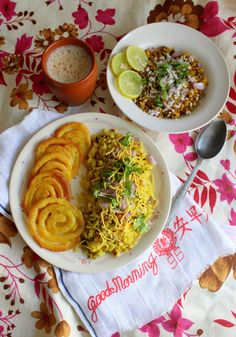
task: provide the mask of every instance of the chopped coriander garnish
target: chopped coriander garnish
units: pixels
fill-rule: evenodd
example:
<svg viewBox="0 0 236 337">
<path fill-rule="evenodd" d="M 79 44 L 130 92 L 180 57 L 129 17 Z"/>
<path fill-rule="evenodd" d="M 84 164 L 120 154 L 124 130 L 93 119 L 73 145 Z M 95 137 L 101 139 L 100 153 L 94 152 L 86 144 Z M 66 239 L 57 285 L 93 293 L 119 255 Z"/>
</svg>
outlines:
<svg viewBox="0 0 236 337">
<path fill-rule="evenodd" d="M 124 195 L 127 197 L 130 197 L 131 196 L 132 188 L 132 182 L 130 180 L 126 180 L 125 183 Z"/>
<path fill-rule="evenodd" d="M 148 226 L 145 222 L 145 216 L 143 215 L 141 215 L 137 217 L 134 222 L 134 229 L 137 230 L 142 233 L 146 233 L 147 232 L 149 228 Z"/>
<path fill-rule="evenodd" d="M 104 177 L 108 177 L 109 178 L 113 173 L 114 172 L 110 169 L 106 169 L 106 167 L 102 172 L 102 176 Z"/>
<path fill-rule="evenodd" d="M 128 177 L 132 172 L 132 166 L 126 165 L 125 168 L 124 173 L 125 177 Z"/>
<path fill-rule="evenodd" d="M 148 79 L 146 78 L 142 78 L 143 87 L 144 86 L 148 84 Z"/>
<path fill-rule="evenodd" d="M 113 208 L 116 208 L 117 207 L 119 203 L 116 198 L 112 197 L 111 200 L 111 204 Z"/>
<path fill-rule="evenodd" d="M 131 133 L 129 132 L 127 132 L 125 136 L 125 137 L 120 140 L 120 143 L 126 147 L 130 145 L 133 137 Z"/>
<path fill-rule="evenodd" d="M 177 75 L 179 80 L 184 80 L 188 75 L 188 65 L 185 63 L 178 63 L 180 64 L 176 67 Z"/>
<path fill-rule="evenodd" d="M 169 89 L 169 84 L 164 84 L 162 80 L 161 80 L 159 84 L 161 88 L 161 94 L 163 99 L 165 100 L 167 98 Z"/>
<path fill-rule="evenodd" d="M 163 107 L 163 103 L 161 97 L 159 96 L 157 96 L 155 100 L 155 105 L 158 107 Z"/>
<path fill-rule="evenodd" d="M 132 172 L 138 173 L 142 173 L 142 169 L 137 165 L 133 165 L 132 168 Z"/>
<path fill-rule="evenodd" d="M 134 164 L 131 160 L 131 158 L 127 157 L 127 158 L 120 160 L 117 161 L 115 165 L 116 165 L 117 169 L 119 170 L 118 174 L 123 176 L 126 179 L 130 176 L 132 172 L 138 173 L 142 173 L 142 169 L 136 164 Z"/>
<path fill-rule="evenodd" d="M 101 186 L 100 182 L 95 182 L 93 186 L 92 187 L 92 195 L 96 198 L 98 198 L 100 195 L 101 190 Z"/>
<path fill-rule="evenodd" d="M 168 63 L 163 63 L 159 65 L 158 64 L 157 75 L 157 80 L 159 81 L 168 74 L 168 70 L 170 69 L 170 64 Z"/>
<path fill-rule="evenodd" d="M 128 177 L 132 172 L 141 173 L 142 171 L 142 170 L 139 166 L 131 164 L 132 165 L 126 165 L 125 168 L 124 173 L 125 177 Z"/>
</svg>

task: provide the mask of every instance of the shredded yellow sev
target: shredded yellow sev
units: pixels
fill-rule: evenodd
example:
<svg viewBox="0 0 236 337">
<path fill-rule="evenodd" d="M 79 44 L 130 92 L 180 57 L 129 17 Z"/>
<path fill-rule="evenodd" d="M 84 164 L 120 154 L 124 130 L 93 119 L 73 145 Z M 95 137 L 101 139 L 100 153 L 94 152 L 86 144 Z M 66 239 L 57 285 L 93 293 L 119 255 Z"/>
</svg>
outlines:
<svg viewBox="0 0 236 337">
<path fill-rule="evenodd" d="M 135 246 L 141 237 L 149 230 L 149 226 L 154 216 L 156 206 L 158 201 L 154 194 L 155 194 L 153 171 L 154 164 L 146 152 L 141 142 L 130 133 L 123 135 L 113 129 L 111 130 L 104 130 L 92 138 L 92 145 L 85 164 L 87 168 L 87 172 L 82 181 L 82 187 L 86 190 L 80 198 L 81 204 L 86 224 L 85 229 L 81 237 L 80 247 L 85 251 L 89 258 L 95 258 L 106 253 L 110 253 L 117 256 Z"/>
</svg>

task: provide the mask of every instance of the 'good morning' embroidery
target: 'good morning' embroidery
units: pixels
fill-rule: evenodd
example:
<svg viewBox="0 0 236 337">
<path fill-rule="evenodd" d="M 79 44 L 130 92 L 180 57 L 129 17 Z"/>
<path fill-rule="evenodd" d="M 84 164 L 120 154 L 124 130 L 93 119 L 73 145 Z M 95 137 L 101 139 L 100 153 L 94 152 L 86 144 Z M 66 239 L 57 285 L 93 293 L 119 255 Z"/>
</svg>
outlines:
<svg viewBox="0 0 236 337">
<path fill-rule="evenodd" d="M 109 297 L 117 293 L 121 292 L 145 276 L 145 274 L 151 271 L 154 276 L 158 274 L 158 267 L 156 262 L 157 256 L 150 253 L 148 259 L 141 264 L 137 264 L 137 268 L 133 269 L 127 277 L 123 278 L 119 275 L 115 277 L 110 280 L 106 281 L 106 285 L 104 289 L 95 296 L 90 296 L 87 302 L 87 306 L 91 313 L 91 318 L 93 322 L 98 322 L 97 308 Z"/>
</svg>

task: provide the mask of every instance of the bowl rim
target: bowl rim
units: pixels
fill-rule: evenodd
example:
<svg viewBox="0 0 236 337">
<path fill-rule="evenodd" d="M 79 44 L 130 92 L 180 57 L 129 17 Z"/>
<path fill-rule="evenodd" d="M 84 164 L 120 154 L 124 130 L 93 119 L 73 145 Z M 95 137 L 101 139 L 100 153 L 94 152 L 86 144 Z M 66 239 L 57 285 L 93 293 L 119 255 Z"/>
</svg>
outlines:
<svg viewBox="0 0 236 337">
<path fill-rule="evenodd" d="M 122 37 L 114 47 L 110 55 L 107 66 L 106 78 L 109 91 L 114 101 L 118 107 L 125 115 L 138 124 L 143 127 L 156 132 L 173 133 L 179 134 L 177 133 L 189 132 L 201 128 L 207 124 L 218 115 L 225 105 L 226 101 L 227 101 L 230 89 L 230 76 L 229 67 L 222 52 L 212 40 L 197 30 L 191 27 L 177 23 L 167 22 L 155 22 L 153 23 L 147 24 L 137 27 Z M 225 95 L 221 100 L 217 107 L 216 112 L 211 114 L 208 118 L 203 118 L 202 122 L 194 123 L 199 125 L 181 127 L 179 121 L 183 119 L 191 117 L 192 116 L 183 116 L 178 119 L 157 118 L 147 114 L 133 102 L 133 113 L 127 113 L 127 103 L 125 110 L 124 107 L 125 104 L 123 100 L 131 101 L 130 99 L 126 98 L 119 93 L 112 80 L 115 78 L 110 66 L 112 57 L 117 53 L 121 52 L 124 48 L 132 43 L 132 40 L 128 45 L 126 41 L 130 39 L 134 34 L 139 35 L 144 29 L 146 34 L 148 29 L 149 30 L 163 29 L 164 34 L 167 28 L 178 34 L 184 33 L 182 32 L 187 32 L 192 35 L 193 34 L 210 46 L 210 48 L 218 53 L 218 57 L 224 70 L 223 70 L 225 77 Z M 199 51 L 203 56 L 205 52 L 202 53 L 201 47 L 199 47 Z M 175 127 L 170 124 L 171 121 L 176 123 Z M 147 44 L 146 41 L 140 41 L 140 44 Z M 158 37 L 156 43 L 158 46 Z M 154 123 L 159 120 L 160 123 Z M 120 95 L 120 97 L 116 97 L 116 95 Z M 167 123 L 163 125 L 166 121 Z M 145 117 L 146 114 L 147 120 Z"/>
</svg>

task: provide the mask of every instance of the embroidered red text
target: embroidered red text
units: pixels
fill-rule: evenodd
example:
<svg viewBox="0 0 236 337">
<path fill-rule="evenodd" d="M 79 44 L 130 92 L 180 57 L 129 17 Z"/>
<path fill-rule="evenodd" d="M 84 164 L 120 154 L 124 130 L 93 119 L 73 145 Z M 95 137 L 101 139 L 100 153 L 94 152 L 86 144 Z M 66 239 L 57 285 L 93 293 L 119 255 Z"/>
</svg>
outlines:
<svg viewBox="0 0 236 337">
<path fill-rule="evenodd" d="M 92 322 L 97 322 L 98 318 L 97 311 L 98 308 L 106 299 L 114 294 L 121 292 L 145 276 L 150 270 L 154 276 L 158 274 L 158 267 L 156 262 L 157 256 L 150 253 L 148 259 L 141 264 L 138 264 L 136 268 L 132 270 L 128 276 L 124 278 L 119 275 L 106 282 L 105 288 L 95 296 L 90 296 L 87 302 L 87 308 L 92 312 L 91 316 Z"/>
</svg>

